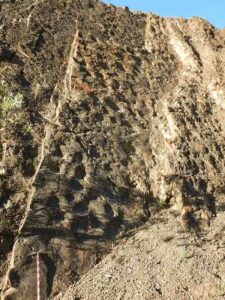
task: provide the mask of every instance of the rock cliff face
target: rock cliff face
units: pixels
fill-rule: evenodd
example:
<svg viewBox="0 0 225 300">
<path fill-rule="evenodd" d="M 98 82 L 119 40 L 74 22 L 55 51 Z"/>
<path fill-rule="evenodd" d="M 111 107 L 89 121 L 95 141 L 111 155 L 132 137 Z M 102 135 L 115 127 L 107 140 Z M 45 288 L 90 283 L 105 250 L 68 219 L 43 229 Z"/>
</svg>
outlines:
<svg viewBox="0 0 225 300">
<path fill-rule="evenodd" d="M 225 31 L 219 30 L 200 18 L 184 19 L 161 18 L 153 14 L 144 14 L 106 5 L 96 0 L 38 0 L 34 1 L 18 0 L 0 4 L 0 76 L 2 80 L 0 94 L 2 103 L 9 98 L 11 102 L 17 98 L 19 93 L 23 95 L 21 105 L 0 106 L 1 124 L 0 207 L 1 211 L 0 232 L 1 286 L 3 299 L 34 299 L 36 295 L 36 253 L 40 251 L 42 299 L 52 298 L 63 291 L 111 250 L 112 244 L 116 243 L 133 228 L 137 228 L 166 208 L 173 210 L 173 214 L 180 215 L 181 225 L 198 232 L 210 225 L 210 221 L 224 205 L 225 106 L 224 72 L 225 64 Z"/>
</svg>

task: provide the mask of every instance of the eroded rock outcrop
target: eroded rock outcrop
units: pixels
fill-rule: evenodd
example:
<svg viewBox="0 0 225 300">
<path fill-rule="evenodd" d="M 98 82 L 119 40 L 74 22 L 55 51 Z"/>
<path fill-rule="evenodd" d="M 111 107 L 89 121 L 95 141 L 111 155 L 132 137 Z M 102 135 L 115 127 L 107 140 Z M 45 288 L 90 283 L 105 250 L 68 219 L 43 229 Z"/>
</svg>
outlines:
<svg viewBox="0 0 225 300">
<path fill-rule="evenodd" d="M 10 91 L 23 93 L 24 99 L 22 109 L 24 121 L 15 122 L 16 110 L 8 112 L 9 124 L 1 127 L 2 156 L 4 171 L 1 175 L 1 215 L 9 227 L 2 228 L 1 246 L 2 264 L 2 289 L 5 299 L 35 299 L 35 254 L 40 251 L 42 298 L 53 297 L 66 288 L 111 249 L 111 244 L 120 239 L 127 231 L 144 223 L 162 207 L 173 207 L 176 214 L 180 214 L 183 225 L 197 229 L 208 225 L 212 216 L 224 205 L 224 133 L 225 97 L 224 82 L 225 42 L 224 33 L 200 18 L 193 18 L 189 20 L 164 18 L 151 14 L 135 13 L 128 10 L 106 5 L 96 0 L 68 1 L 18 1 L 1 4 L 1 77 L 7 84 Z M 4 247 L 7 239 L 6 233 L 10 233 L 10 244 Z"/>
</svg>

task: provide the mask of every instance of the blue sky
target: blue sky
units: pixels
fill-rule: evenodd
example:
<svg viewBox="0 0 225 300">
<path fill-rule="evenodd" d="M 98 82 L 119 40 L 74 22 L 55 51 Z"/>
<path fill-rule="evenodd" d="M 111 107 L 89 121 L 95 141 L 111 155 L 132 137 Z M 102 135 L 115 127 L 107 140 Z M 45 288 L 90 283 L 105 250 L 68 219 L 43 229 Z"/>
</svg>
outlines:
<svg viewBox="0 0 225 300">
<path fill-rule="evenodd" d="M 106 3 L 111 3 L 115 5 L 122 6 L 127 6 L 131 9 L 133 9 L 148 12 L 153 12 L 161 15 L 162 16 L 168 16 L 175 17 L 180 16 L 186 18 L 193 16 L 200 16 L 212 23 L 215 26 L 219 28 L 225 28 L 225 0 L 101 0 Z"/>
</svg>

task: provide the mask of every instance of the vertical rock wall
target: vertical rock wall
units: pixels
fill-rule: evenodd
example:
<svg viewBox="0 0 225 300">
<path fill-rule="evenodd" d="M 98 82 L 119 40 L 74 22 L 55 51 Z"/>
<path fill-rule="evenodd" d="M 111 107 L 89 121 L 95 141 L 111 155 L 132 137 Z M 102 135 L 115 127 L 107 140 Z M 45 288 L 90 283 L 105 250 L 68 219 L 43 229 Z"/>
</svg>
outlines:
<svg viewBox="0 0 225 300">
<path fill-rule="evenodd" d="M 202 19 L 164 19 L 152 14 L 133 13 L 128 10 L 105 5 L 97 1 L 71 1 L 19 1 L 1 5 L 2 38 L 1 49 L 1 76 L 13 90 L 23 92 L 25 99 L 24 110 L 31 129 L 28 134 L 21 134 L 15 122 L 9 127 L 2 129 L 2 138 L 7 150 L 4 166 L 6 174 L 0 177 L 2 186 L 1 214 L 12 223 L 14 214 L 18 217 L 13 232 L 14 246 L 3 254 L 3 261 L 9 252 L 9 265 L 7 274 L 2 283 L 2 289 L 5 299 L 35 299 L 35 254 L 40 251 L 42 298 L 52 297 L 64 289 L 104 255 L 110 251 L 111 246 L 129 230 L 142 224 L 162 207 L 173 206 L 176 213 L 181 214 L 183 223 L 189 226 L 205 226 L 216 212 L 216 203 L 222 201 L 224 190 L 224 123 L 224 35 Z"/>
</svg>

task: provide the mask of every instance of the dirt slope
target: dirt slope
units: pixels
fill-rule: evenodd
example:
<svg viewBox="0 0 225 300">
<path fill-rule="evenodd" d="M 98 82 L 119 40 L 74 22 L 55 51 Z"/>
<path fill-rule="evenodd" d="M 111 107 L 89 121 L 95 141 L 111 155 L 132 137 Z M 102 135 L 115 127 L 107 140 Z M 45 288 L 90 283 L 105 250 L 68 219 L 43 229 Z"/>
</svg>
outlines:
<svg viewBox="0 0 225 300">
<path fill-rule="evenodd" d="M 189 20 L 164 18 L 151 14 L 135 13 L 128 10 L 106 5 L 96 0 L 38 0 L 34 1 L 18 0 L 0 4 L 0 101 L 1 158 L 0 169 L 0 265 L 0 274 L 3 299 L 34 299 L 36 295 L 36 275 L 35 254 L 40 251 L 42 299 L 54 298 L 66 289 L 111 251 L 111 245 L 120 242 L 121 238 L 134 228 L 138 228 L 159 214 L 163 208 L 172 209 L 181 220 L 180 225 L 199 234 L 210 225 L 211 219 L 224 209 L 225 97 L 224 81 L 225 53 L 225 34 L 200 18 L 193 18 Z"/>
<path fill-rule="evenodd" d="M 75 286 L 71 287 L 63 297 L 59 296 L 54 299 L 58 299 L 71 300 L 76 299 L 83 300 L 102 299 L 113 300 L 130 300 L 137 299 L 148 300 L 152 299 L 159 300 L 171 300 L 180 299 L 184 300 L 199 299 L 224 299 L 225 295 L 225 278 L 224 274 L 225 264 L 225 253 L 224 248 L 225 244 L 224 233 L 224 213 L 219 213 L 217 218 L 213 221 L 210 230 L 205 231 L 199 238 L 180 229 L 180 221 L 169 213 L 165 214 L 161 214 L 159 219 L 152 220 L 131 237 L 122 240 L 119 246 L 114 247 L 111 253 L 77 282 Z"/>
</svg>

